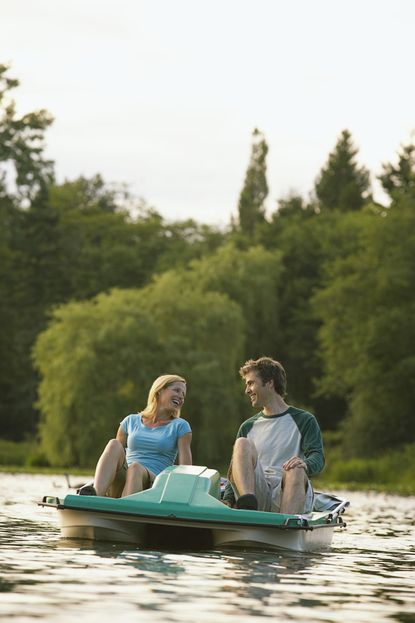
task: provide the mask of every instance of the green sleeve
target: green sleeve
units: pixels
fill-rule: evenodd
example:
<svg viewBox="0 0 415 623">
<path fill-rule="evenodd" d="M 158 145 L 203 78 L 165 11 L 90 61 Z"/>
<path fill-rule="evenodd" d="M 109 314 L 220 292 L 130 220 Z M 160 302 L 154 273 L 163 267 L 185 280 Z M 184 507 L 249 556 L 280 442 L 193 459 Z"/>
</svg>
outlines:
<svg viewBox="0 0 415 623">
<path fill-rule="evenodd" d="M 310 477 L 320 473 L 324 466 L 325 462 L 323 446 L 323 442 L 321 435 L 320 428 L 315 417 L 308 412 L 308 418 L 304 421 L 300 427 L 302 442 L 301 443 L 305 458 L 305 462 L 307 466 L 307 472 Z"/>
</svg>

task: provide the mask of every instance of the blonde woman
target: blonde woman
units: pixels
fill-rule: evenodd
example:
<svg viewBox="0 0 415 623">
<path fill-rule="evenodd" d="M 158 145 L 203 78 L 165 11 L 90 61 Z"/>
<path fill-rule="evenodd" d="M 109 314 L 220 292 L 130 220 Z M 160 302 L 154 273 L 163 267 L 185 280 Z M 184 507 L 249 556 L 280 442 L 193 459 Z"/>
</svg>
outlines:
<svg viewBox="0 0 415 623">
<path fill-rule="evenodd" d="M 192 465 L 191 444 L 192 433 L 189 423 L 179 416 L 186 396 L 186 380 L 178 375 L 164 375 L 157 378 L 150 389 L 146 408 L 141 412 L 129 415 L 121 421 L 116 438 L 109 441 L 97 464 L 93 485 L 86 485 L 79 490 L 79 495 L 94 495 L 116 497 L 122 497 L 149 488 L 158 474 L 167 467 L 173 465 L 178 454 L 178 464 Z"/>
</svg>

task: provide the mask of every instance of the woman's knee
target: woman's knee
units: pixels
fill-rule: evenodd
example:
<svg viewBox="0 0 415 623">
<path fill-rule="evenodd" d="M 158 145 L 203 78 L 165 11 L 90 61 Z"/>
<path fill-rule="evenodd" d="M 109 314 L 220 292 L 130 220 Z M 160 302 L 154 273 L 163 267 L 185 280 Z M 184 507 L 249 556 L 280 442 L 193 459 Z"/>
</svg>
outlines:
<svg viewBox="0 0 415 623">
<path fill-rule="evenodd" d="M 113 451 L 117 452 L 120 451 L 124 452 L 124 448 L 123 446 L 119 440 L 114 438 L 109 441 L 106 446 L 105 451 Z"/>
<path fill-rule="evenodd" d="M 119 440 L 115 439 L 111 439 L 107 444 L 101 456 L 101 460 L 112 461 L 116 463 L 118 469 L 120 468 L 125 459 L 125 451 L 123 446 Z"/>
</svg>

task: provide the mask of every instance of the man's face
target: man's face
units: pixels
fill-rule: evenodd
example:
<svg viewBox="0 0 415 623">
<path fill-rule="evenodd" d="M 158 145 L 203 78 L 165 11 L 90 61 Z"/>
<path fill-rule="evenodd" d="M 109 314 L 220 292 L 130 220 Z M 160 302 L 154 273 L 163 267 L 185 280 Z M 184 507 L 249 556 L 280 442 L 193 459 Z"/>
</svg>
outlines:
<svg viewBox="0 0 415 623">
<path fill-rule="evenodd" d="M 270 387 L 271 382 L 267 383 L 264 385 L 261 379 L 256 372 L 252 371 L 246 374 L 244 378 L 245 380 L 245 392 L 249 397 L 251 401 L 251 406 L 256 406 L 263 407 L 267 402 L 269 395 L 270 391 Z"/>
</svg>

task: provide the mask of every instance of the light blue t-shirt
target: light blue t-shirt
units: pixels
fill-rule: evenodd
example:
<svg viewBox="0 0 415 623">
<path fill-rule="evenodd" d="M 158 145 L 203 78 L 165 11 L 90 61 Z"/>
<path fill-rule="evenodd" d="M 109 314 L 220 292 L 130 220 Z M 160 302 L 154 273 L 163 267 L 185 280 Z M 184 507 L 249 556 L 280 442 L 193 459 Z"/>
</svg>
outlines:
<svg viewBox="0 0 415 623">
<path fill-rule="evenodd" d="M 168 424 L 154 428 L 147 427 L 142 421 L 142 417 L 140 413 L 137 414 L 131 414 L 124 418 L 120 424 L 122 430 L 127 436 L 126 460 L 128 465 L 134 462 L 138 461 L 144 466 L 156 475 L 166 468 L 174 464 L 178 450 L 178 439 L 191 431 L 191 427 L 187 421 L 181 418 L 173 418 Z"/>
</svg>

